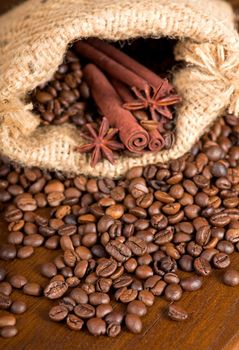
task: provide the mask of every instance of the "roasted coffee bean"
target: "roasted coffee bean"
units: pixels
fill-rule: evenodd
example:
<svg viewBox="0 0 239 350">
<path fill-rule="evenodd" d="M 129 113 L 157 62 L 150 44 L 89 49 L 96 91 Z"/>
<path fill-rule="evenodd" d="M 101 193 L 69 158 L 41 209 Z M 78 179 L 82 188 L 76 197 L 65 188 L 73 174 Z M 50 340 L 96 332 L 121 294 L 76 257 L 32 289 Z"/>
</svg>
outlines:
<svg viewBox="0 0 239 350">
<path fill-rule="evenodd" d="M 52 299 L 57 299 L 61 297 L 65 294 L 68 289 L 68 284 L 64 281 L 52 281 L 46 286 L 44 290 L 44 294 L 47 298 Z"/>
<path fill-rule="evenodd" d="M 94 292 L 89 295 L 89 300 L 90 304 L 94 306 L 104 304 L 108 304 L 110 301 L 110 296 L 109 298 L 108 294 L 100 292 Z"/>
<path fill-rule="evenodd" d="M 217 249 L 221 252 L 228 254 L 232 254 L 233 253 L 235 248 L 234 249 L 234 245 L 229 241 L 224 240 L 220 241 L 219 241 L 217 245 Z"/>
<path fill-rule="evenodd" d="M 14 315 L 8 314 L 10 315 L 6 315 L 0 316 L 0 329 L 4 327 L 15 326 L 16 322 L 16 317 Z"/>
<path fill-rule="evenodd" d="M 166 273 L 163 278 L 164 278 L 164 281 L 169 284 L 173 283 L 176 284 L 180 282 L 180 280 L 177 274 L 172 272 L 168 272 L 170 273 Z"/>
<path fill-rule="evenodd" d="M 88 296 L 87 294 L 83 289 L 79 288 L 75 288 L 71 290 L 70 294 L 69 294 L 72 299 L 78 304 L 87 304 L 88 302 Z"/>
<path fill-rule="evenodd" d="M 112 323 L 121 324 L 123 320 L 124 316 L 124 314 L 123 310 L 113 310 L 113 311 L 106 315 L 105 320 L 107 323 L 108 324 Z"/>
<path fill-rule="evenodd" d="M 77 316 L 73 314 L 68 314 L 66 319 L 66 323 L 67 325 L 71 330 L 78 331 L 82 329 L 84 322 Z"/>
<path fill-rule="evenodd" d="M 131 256 L 131 251 L 125 244 L 120 242 L 116 240 L 112 240 L 107 244 L 105 248 L 108 253 L 119 262 L 123 262 L 130 258 Z"/>
<path fill-rule="evenodd" d="M 136 299 L 138 294 L 136 290 L 134 289 L 128 289 L 125 287 L 123 287 L 116 290 L 115 296 L 116 300 L 120 300 L 123 303 L 128 303 Z"/>
<path fill-rule="evenodd" d="M 130 313 L 138 315 L 140 317 L 141 317 L 147 314 L 147 309 L 145 305 L 142 301 L 138 300 L 135 300 L 131 302 L 127 305 L 127 313 Z"/>
<path fill-rule="evenodd" d="M 172 301 L 177 301 L 181 299 L 182 295 L 183 292 L 181 286 L 177 284 L 169 284 L 165 289 L 165 291 L 164 291 L 166 299 Z"/>
<path fill-rule="evenodd" d="M 0 285 L 0 293 L 5 294 L 3 295 L 9 296 L 12 292 L 12 287 L 10 283 L 5 281 L 6 282 L 1 282 Z"/>
<path fill-rule="evenodd" d="M 64 297 L 64 298 L 60 300 L 59 305 L 62 305 L 66 307 L 69 312 L 71 312 L 74 308 L 76 305 L 76 304 L 75 300 L 70 297 Z"/>
<path fill-rule="evenodd" d="M 172 226 L 169 226 L 165 229 L 160 231 L 154 236 L 155 242 L 156 244 L 163 245 L 171 241 L 172 241 L 174 232 L 174 230 Z"/>
<path fill-rule="evenodd" d="M 0 309 L 7 309 L 11 306 L 12 302 L 12 301 L 9 296 L 2 293 L 0 293 Z"/>
<path fill-rule="evenodd" d="M 117 262 L 115 260 L 111 259 L 108 259 L 103 261 L 97 266 L 96 271 L 97 276 L 104 277 L 109 277 L 116 271 L 117 267 Z"/>
<path fill-rule="evenodd" d="M 207 245 L 210 239 L 211 234 L 211 230 L 209 226 L 203 226 L 199 228 L 196 234 L 196 243 L 202 246 L 203 246 Z"/>
<path fill-rule="evenodd" d="M 87 321 L 87 328 L 90 333 L 91 334 L 95 336 L 104 335 L 106 332 L 106 322 L 100 318 L 94 317 Z"/>
<path fill-rule="evenodd" d="M 183 290 L 188 291 L 194 291 L 200 289 L 202 285 L 202 279 L 200 277 L 196 276 L 192 276 L 190 277 L 189 277 L 181 279 L 180 284 L 183 289 Z"/>
<path fill-rule="evenodd" d="M 139 290 L 138 299 L 140 300 L 147 306 L 152 306 L 154 302 L 154 298 L 155 300 L 153 293 L 149 291 L 145 290 L 141 290 L 140 292 Z"/>
<path fill-rule="evenodd" d="M 14 326 L 7 326 L 0 329 L 0 336 L 4 338 L 11 338 L 17 335 L 18 331 L 16 327 Z"/>
<path fill-rule="evenodd" d="M 153 275 L 153 270 L 150 266 L 146 265 L 141 265 L 136 268 L 135 273 L 136 277 L 140 279 L 146 279 L 151 276 Z"/>
<path fill-rule="evenodd" d="M 224 284 L 228 285 L 229 286 L 235 286 L 239 285 L 239 272 L 236 270 L 227 270 L 223 275 L 223 280 Z"/>
<path fill-rule="evenodd" d="M 95 314 L 95 309 L 92 305 L 88 304 L 78 304 L 74 309 L 75 314 L 81 318 L 85 319 L 92 318 Z"/>
<path fill-rule="evenodd" d="M 131 332 L 136 334 L 141 332 L 142 330 L 142 323 L 140 317 L 138 315 L 130 313 L 127 313 L 125 318 L 125 322 L 127 329 Z"/>
<path fill-rule="evenodd" d="M 0 267 L 0 283 L 2 281 L 6 278 L 7 274 L 6 269 L 4 267 Z"/>
<path fill-rule="evenodd" d="M 133 254 L 137 256 L 141 256 L 146 253 L 147 247 L 147 245 L 145 241 L 137 237 L 136 237 L 132 236 L 134 237 L 129 237 L 127 241 L 126 240 L 126 244 L 130 250 L 131 250 Z"/>
<path fill-rule="evenodd" d="M 114 337 L 120 334 L 121 330 L 121 328 L 120 324 L 116 323 L 113 323 L 113 322 L 109 324 L 107 328 L 107 335 L 110 337 Z"/>
<path fill-rule="evenodd" d="M 194 267 L 196 272 L 200 275 L 204 276 L 208 276 L 211 272 L 212 270 L 209 262 L 205 259 L 201 257 L 199 257 L 194 260 Z"/>
<path fill-rule="evenodd" d="M 69 311 L 68 310 L 66 306 L 62 305 L 56 305 L 58 306 L 54 306 L 50 309 L 49 314 L 50 319 L 57 322 L 61 321 L 67 317 Z"/>
<path fill-rule="evenodd" d="M 19 248 L 17 253 L 17 257 L 21 259 L 25 259 L 28 258 L 33 255 L 34 251 L 34 248 L 31 246 L 25 246 L 20 248 Z"/>
<path fill-rule="evenodd" d="M 228 214 L 226 213 L 217 213 L 219 214 L 215 214 L 210 217 L 210 223 L 214 226 L 219 227 L 223 227 L 229 224 L 231 219 L 230 218 Z"/>
<path fill-rule="evenodd" d="M 123 275 L 113 281 L 113 287 L 116 289 L 129 286 L 133 281 L 133 280 L 132 276 L 128 275 Z"/>
<path fill-rule="evenodd" d="M 107 315 L 113 311 L 113 309 L 111 305 L 109 304 L 101 304 L 96 307 L 96 317 L 100 318 L 104 318 Z"/>
<path fill-rule="evenodd" d="M 8 261 L 11 260 L 15 259 L 16 255 L 17 255 L 17 251 L 15 246 L 11 244 L 6 244 L 1 246 L 0 247 L 0 259 Z"/>
<path fill-rule="evenodd" d="M 168 314 L 169 318 L 175 321 L 183 321 L 187 319 L 188 317 L 188 313 L 181 307 L 177 305 L 173 304 L 170 304 L 168 308 Z"/>
<path fill-rule="evenodd" d="M 103 278 L 99 278 L 96 283 L 96 290 L 100 292 L 107 293 L 108 293 L 112 284 L 112 280 L 109 278 L 105 278 L 101 277 Z"/>
<path fill-rule="evenodd" d="M 22 301 L 16 301 L 18 300 L 14 301 L 11 305 L 10 311 L 15 314 L 20 314 L 24 313 L 27 309 L 27 307 L 26 303 Z"/>
<path fill-rule="evenodd" d="M 230 258 L 227 254 L 220 252 L 222 253 L 218 253 L 213 256 L 213 263 L 216 268 L 222 269 L 227 268 L 230 264 Z"/>
<path fill-rule="evenodd" d="M 27 282 L 23 287 L 23 292 L 28 295 L 35 296 L 40 296 L 42 294 L 42 290 L 41 286 L 37 283 L 33 282 Z"/>
<path fill-rule="evenodd" d="M 56 264 L 50 263 L 46 263 L 41 266 L 41 274 L 46 277 L 51 278 L 57 274 L 57 269 L 55 265 Z"/>
</svg>

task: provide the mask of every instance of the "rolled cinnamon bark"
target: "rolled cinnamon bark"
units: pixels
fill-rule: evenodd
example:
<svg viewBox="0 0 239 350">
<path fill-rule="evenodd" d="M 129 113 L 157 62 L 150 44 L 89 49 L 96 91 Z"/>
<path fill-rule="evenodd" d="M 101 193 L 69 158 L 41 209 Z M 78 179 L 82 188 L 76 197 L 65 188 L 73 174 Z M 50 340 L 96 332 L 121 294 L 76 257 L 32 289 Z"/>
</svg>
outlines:
<svg viewBox="0 0 239 350">
<path fill-rule="evenodd" d="M 135 87 L 140 90 L 144 90 L 148 84 L 148 82 L 129 69 L 114 60 L 102 52 L 92 46 L 86 42 L 82 41 L 75 42 L 75 49 L 79 54 L 88 59 L 112 77 L 121 81 L 131 87 Z"/>
<path fill-rule="evenodd" d="M 119 63 L 131 70 L 144 79 L 153 87 L 157 89 L 163 83 L 161 89 L 162 95 L 170 93 L 174 87 L 170 84 L 167 79 L 162 78 L 158 75 L 132 58 L 123 52 L 106 42 L 102 40 L 96 38 L 92 38 L 87 40 L 88 43 Z"/>
<path fill-rule="evenodd" d="M 164 146 L 165 143 L 159 129 L 149 130 L 149 136 L 150 138 L 148 146 L 149 150 L 153 152 L 157 152 L 161 150 Z M 130 102 L 134 99 L 133 98 L 130 92 L 127 87 L 122 83 L 121 82 L 114 79 L 113 78 L 112 83 L 112 84 L 115 89 L 121 98 L 124 102 Z M 161 126 L 159 122 L 159 127 Z"/>
<path fill-rule="evenodd" d="M 150 140 L 148 146 L 149 150 L 153 152 L 157 152 L 161 150 L 164 146 L 165 144 L 164 139 L 157 129 L 154 130 L 150 131 L 149 130 L 149 134 Z"/>
<path fill-rule="evenodd" d="M 106 77 L 96 66 L 92 64 L 88 64 L 83 70 L 85 79 L 89 86 L 94 100 L 100 109 L 102 113 L 108 120 L 111 126 L 119 130 L 119 136 L 121 140 L 128 150 L 135 153 L 140 153 L 148 146 L 149 140 L 149 136 L 148 132 L 141 127 L 137 122 L 133 115 L 122 107 L 122 101 L 121 99 L 109 81 Z"/>
</svg>

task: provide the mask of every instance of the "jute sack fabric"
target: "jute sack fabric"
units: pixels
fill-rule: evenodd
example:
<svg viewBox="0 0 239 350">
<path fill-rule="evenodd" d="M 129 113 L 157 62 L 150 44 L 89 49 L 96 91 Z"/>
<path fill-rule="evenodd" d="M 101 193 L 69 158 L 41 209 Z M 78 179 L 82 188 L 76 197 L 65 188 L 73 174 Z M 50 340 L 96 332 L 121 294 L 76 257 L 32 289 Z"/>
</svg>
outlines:
<svg viewBox="0 0 239 350">
<path fill-rule="evenodd" d="M 166 162 L 187 152 L 215 119 L 227 109 L 232 113 L 239 115 L 239 38 L 234 26 L 232 9 L 227 3 L 218 0 L 65 0 L 30 0 L 0 18 L 0 151 L 11 159 L 27 166 L 36 166 L 47 169 L 63 171 L 67 173 L 117 178 L 125 174 L 128 169 L 137 165 L 145 165 L 151 163 Z M 158 37 L 166 36 L 180 39 L 175 51 L 176 60 L 183 60 L 185 64 L 184 68 L 174 74 L 174 83 L 178 92 L 183 98 L 183 103 L 177 110 L 178 118 L 176 144 L 171 150 L 157 153 L 148 153 L 136 158 L 123 156 L 112 165 L 106 160 L 98 164 L 93 170 L 90 166 L 88 155 L 76 153 L 74 148 L 83 142 L 77 129 L 71 125 L 39 127 L 40 119 L 31 112 L 32 105 L 25 105 L 26 94 L 38 85 L 51 79 L 58 66 L 62 62 L 68 45 L 77 39 L 92 37 L 116 41 L 142 37 Z"/>
</svg>

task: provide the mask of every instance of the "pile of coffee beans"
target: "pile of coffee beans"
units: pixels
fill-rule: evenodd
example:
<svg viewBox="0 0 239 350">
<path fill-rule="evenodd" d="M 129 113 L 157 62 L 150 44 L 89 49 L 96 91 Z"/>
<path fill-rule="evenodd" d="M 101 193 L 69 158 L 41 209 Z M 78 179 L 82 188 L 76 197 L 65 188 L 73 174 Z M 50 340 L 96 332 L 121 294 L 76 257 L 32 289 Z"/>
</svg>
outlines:
<svg viewBox="0 0 239 350">
<path fill-rule="evenodd" d="M 8 260 L 29 258 L 40 245 L 51 250 L 59 249 L 59 255 L 52 261 L 44 263 L 39 272 L 49 280 L 43 287 L 35 283 L 28 283 L 24 277 L 13 276 L 0 284 L 0 308 L 9 307 L 11 311 L 25 308 L 8 301 L 11 288 L 22 288 L 23 292 L 29 295 L 46 297 L 54 302 L 49 312 L 50 320 L 64 322 L 72 330 L 79 330 L 86 327 L 92 335 L 106 334 L 111 337 L 118 335 L 123 325 L 131 332 L 138 333 L 142 330 L 142 318 L 154 303 L 155 297 L 160 296 L 169 301 L 168 315 L 172 320 L 183 321 L 191 317 L 177 303 L 181 298 L 184 291 L 191 292 L 201 288 L 204 276 L 210 275 L 214 269 L 226 269 L 222 279 L 226 285 L 235 286 L 239 284 L 239 271 L 228 269 L 230 262 L 230 255 L 239 249 L 239 124 L 237 119 L 230 114 L 217 121 L 210 131 L 194 146 L 190 153 L 166 165 L 161 164 L 132 168 L 123 179 L 117 180 L 87 178 L 83 175 L 72 178 L 65 178 L 62 174 L 43 171 L 37 168 L 22 168 L 2 157 L 0 168 L 0 198 L 5 219 L 8 223 L 8 242 L 0 248 L 0 259 Z M 14 322 L 10 315 L 10 321 L 0 321 L 4 326 L 13 328 L 2 328 L 1 333 L 4 337 L 16 334 Z M 181 278 L 180 270 L 193 273 L 190 277 Z M 116 302 L 121 306 L 120 310 L 113 308 Z M 5 278 L 3 269 L 0 274 Z"/>
<path fill-rule="evenodd" d="M 4 267 L 0 267 L 0 310 L 6 310 L 10 313 L 5 315 L 0 316 L 0 334 L 3 338 L 7 338 L 14 337 L 18 332 L 16 325 L 16 319 L 15 315 L 23 314 L 27 310 L 27 306 L 25 302 L 18 300 L 12 301 L 11 295 L 14 289 L 19 289 L 23 288 L 27 285 L 27 281 L 25 277 L 20 275 L 14 275 L 9 277 L 7 282 L 7 273 Z"/>
</svg>

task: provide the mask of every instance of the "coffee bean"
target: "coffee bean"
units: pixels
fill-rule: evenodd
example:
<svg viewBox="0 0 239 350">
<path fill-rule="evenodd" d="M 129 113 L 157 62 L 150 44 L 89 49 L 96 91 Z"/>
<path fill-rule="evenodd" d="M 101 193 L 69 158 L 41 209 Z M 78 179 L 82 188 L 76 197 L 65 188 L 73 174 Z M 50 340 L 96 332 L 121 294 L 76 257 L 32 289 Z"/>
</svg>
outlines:
<svg viewBox="0 0 239 350">
<path fill-rule="evenodd" d="M 145 305 L 142 301 L 138 300 L 135 300 L 131 302 L 127 305 L 127 313 L 135 314 L 141 317 L 147 314 L 147 309 Z"/>
<path fill-rule="evenodd" d="M 154 236 L 155 238 L 155 243 L 161 245 L 163 245 L 171 241 L 172 241 L 174 232 L 174 230 L 172 226 L 169 226 L 165 229 L 160 231 Z"/>
<path fill-rule="evenodd" d="M 192 276 L 190 277 L 189 277 L 181 279 L 180 284 L 183 289 L 183 290 L 188 291 L 194 291 L 200 289 L 202 285 L 202 279 L 200 277 L 196 276 Z"/>
<path fill-rule="evenodd" d="M 74 309 L 75 314 L 81 318 L 85 319 L 92 318 L 95 314 L 95 309 L 92 305 L 88 304 L 78 304 Z"/>
<path fill-rule="evenodd" d="M 216 268 L 222 269 L 227 268 L 230 264 L 230 258 L 227 254 L 220 252 L 222 253 L 218 253 L 213 256 L 213 264 L 214 264 Z"/>
<path fill-rule="evenodd" d="M 14 326 L 7 326 L 0 329 L 0 336 L 4 338 L 11 338 L 17 335 L 18 331 L 16 327 Z"/>
<path fill-rule="evenodd" d="M 90 333 L 95 336 L 97 336 L 102 335 L 106 333 L 106 322 L 103 320 L 99 318 L 95 317 L 96 318 L 91 318 L 91 319 L 87 321 L 87 328 Z"/>
<path fill-rule="evenodd" d="M 35 296 L 40 296 L 42 294 L 42 290 L 41 286 L 37 283 L 33 282 L 27 282 L 23 287 L 23 292 L 28 295 Z"/>
<path fill-rule="evenodd" d="M 52 263 L 46 263 L 41 266 L 41 274 L 46 277 L 51 278 L 57 274 L 57 270 L 56 266 Z"/>
<path fill-rule="evenodd" d="M 236 270 L 227 270 L 223 275 L 223 280 L 224 284 L 228 285 L 229 286 L 235 286 L 239 285 L 239 272 Z"/>
<path fill-rule="evenodd" d="M 68 286 L 66 282 L 62 281 L 52 281 L 46 286 L 44 290 L 44 294 L 47 298 L 52 299 L 57 299 L 61 297 L 65 294 L 68 289 Z"/>
<path fill-rule="evenodd" d="M 113 283 L 113 287 L 116 289 L 129 286 L 133 281 L 133 278 L 129 275 L 123 275 L 119 277 L 120 278 L 115 279 Z"/>
<path fill-rule="evenodd" d="M 138 315 L 130 313 L 127 313 L 125 318 L 125 322 L 127 329 L 131 332 L 135 334 L 140 333 L 142 330 L 142 323 L 140 317 Z"/>
<path fill-rule="evenodd" d="M 70 293 L 70 297 L 78 304 L 87 304 L 88 302 L 88 296 L 87 294 L 83 289 L 79 288 L 75 288 L 73 289 L 72 289 Z"/>
<path fill-rule="evenodd" d="M 33 255 L 34 251 L 34 248 L 31 246 L 25 246 L 20 248 L 19 248 L 17 253 L 17 257 L 21 259 L 25 259 L 28 258 Z"/>
<path fill-rule="evenodd" d="M 187 319 L 188 317 L 188 313 L 181 307 L 177 305 L 173 304 L 170 304 L 168 308 L 168 314 L 169 318 L 175 321 L 183 321 Z"/>
<path fill-rule="evenodd" d="M 165 291 L 164 291 L 166 299 L 172 301 L 177 301 L 181 299 L 182 295 L 182 288 L 177 284 L 169 284 L 165 289 Z"/>
<path fill-rule="evenodd" d="M 117 268 L 117 264 L 115 260 L 111 259 L 108 259 L 103 261 L 97 266 L 96 270 L 96 274 L 99 276 L 104 277 L 108 277 L 110 276 L 115 272 Z"/>
<path fill-rule="evenodd" d="M 110 302 L 110 298 L 109 298 L 108 294 L 100 292 L 94 292 L 89 295 L 89 300 L 90 304 L 94 306 L 104 304 L 108 304 Z"/>
<path fill-rule="evenodd" d="M 211 234 L 211 230 L 209 226 L 204 226 L 200 227 L 196 234 L 196 243 L 202 246 L 205 246 L 209 242 Z"/>
<path fill-rule="evenodd" d="M 211 272 L 212 270 L 209 262 L 205 259 L 201 257 L 199 257 L 194 260 L 194 267 L 196 272 L 200 275 L 204 276 L 208 276 Z"/>
<path fill-rule="evenodd" d="M 16 322 L 16 317 L 14 315 L 8 314 L 10 315 L 6 315 L 0 316 L 0 328 L 12 326 L 15 326 Z"/>
<path fill-rule="evenodd" d="M 14 245 L 10 244 L 6 244 L 1 246 L 0 247 L 0 259 L 7 261 L 15 259 L 17 252 L 16 247 Z"/>
<path fill-rule="evenodd" d="M 130 250 L 131 250 L 133 254 L 137 256 L 141 256 L 146 253 L 147 247 L 147 245 L 145 241 L 137 237 L 136 237 L 132 236 L 134 237 L 129 237 L 129 238 L 126 243 L 126 244 Z"/>
<path fill-rule="evenodd" d="M 230 218 L 228 215 L 229 214 L 223 213 L 217 213 L 219 214 L 214 214 L 210 219 L 210 223 L 214 226 L 219 227 L 223 227 L 229 224 L 231 219 Z"/>
<path fill-rule="evenodd" d="M 116 240 L 112 240 L 107 244 L 105 248 L 108 253 L 119 262 L 123 262 L 127 260 L 127 259 L 131 257 L 131 250 L 124 244 Z"/>
<path fill-rule="evenodd" d="M 68 308 L 63 305 L 56 305 L 58 306 L 54 306 L 50 309 L 49 314 L 50 319 L 56 322 L 57 322 L 61 321 L 67 317 L 68 313 Z"/>
<path fill-rule="evenodd" d="M 2 293 L 0 293 L 0 309 L 4 309 L 3 310 L 7 309 L 11 306 L 12 302 L 12 301 L 9 296 Z"/>
<path fill-rule="evenodd" d="M 8 282 L 1 282 L 0 285 L 0 293 L 5 294 L 3 295 L 9 296 L 12 292 L 12 287 L 10 283 Z"/>
<path fill-rule="evenodd" d="M 137 290 L 133 289 L 128 289 L 125 287 L 121 287 L 123 288 L 120 288 L 116 291 L 115 296 L 116 300 L 120 300 L 123 303 L 128 303 L 136 299 L 138 292 L 137 294 Z"/>
<path fill-rule="evenodd" d="M 11 305 L 10 311 L 15 314 L 20 314 L 24 313 L 27 309 L 27 306 L 25 302 L 21 301 L 14 301 Z"/>
<path fill-rule="evenodd" d="M 119 335 L 121 331 L 121 327 L 120 324 L 117 323 L 113 323 L 113 322 L 109 324 L 107 328 L 107 335 L 110 337 L 114 337 L 118 335 L 118 333 Z"/>
<path fill-rule="evenodd" d="M 82 329 L 84 323 L 80 318 L 73 314 L 68 314 L 66 321 L 67 326 L 72 330 L 78 331 Z"/>
<path fill-rule="evenodd" d="M 2 281 L 6 278 L 7 274 L 6 269 L 4 267 L 0 267 L 0 283 Z"/>
</svg>

